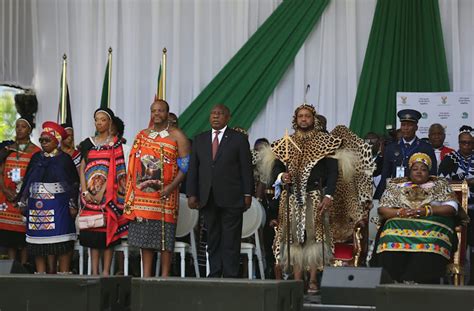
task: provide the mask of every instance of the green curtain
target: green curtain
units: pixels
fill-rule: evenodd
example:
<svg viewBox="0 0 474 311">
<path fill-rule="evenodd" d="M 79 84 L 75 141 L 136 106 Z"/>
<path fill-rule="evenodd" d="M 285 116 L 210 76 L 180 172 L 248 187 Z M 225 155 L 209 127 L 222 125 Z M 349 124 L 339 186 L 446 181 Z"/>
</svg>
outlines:
<svg viewBox="0 0 474 311">
<path fill-rule="evenodd" d="M 264 23 L 194 100 L 180 116 L 179 121 L 180 126 L 188 136 L 192 137 L 200 132 L 210 128 L 208 120 L 210 111 L 215 104 L 222 103 L 230 108 L 232 115 L 230 126 L 239 126 L 248 129 L 266 103 L 269 97 L 289 66 L 293 61 L 295 56 L 329 2 L 329 0 L 285 0 L 278 7 Z"/>
<path fill-rule="evenodd" d="M 450 87 L 439 11 L 438 0 L 378 0 L 376 8 L 371 31 L 353 110 L 350 128 L 361 137 L 371 130 L 381 134 L 385 132 L 386 124 L 396 125 L 396 92 L 428 92 L 449 91 Z"/>
</svg>

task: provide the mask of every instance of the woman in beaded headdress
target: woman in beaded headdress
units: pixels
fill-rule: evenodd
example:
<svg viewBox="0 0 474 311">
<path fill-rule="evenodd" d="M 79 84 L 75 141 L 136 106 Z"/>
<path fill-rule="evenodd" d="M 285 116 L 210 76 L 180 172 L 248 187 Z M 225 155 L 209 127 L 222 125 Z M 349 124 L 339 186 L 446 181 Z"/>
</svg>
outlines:
<svg viewBox="0 0 474 311">
<path fill-rule="evenodd" d="M 385 222 L 381 230 L 380 237 L 376 248 L 377 252 L 378 263 L 387 270 L 391 277 L 398 282 L 439 283 L 439 279 L 445 274 L 448 261 L 455 246 L 454 217 L 458 212 L 458 204 L 454 193 L 445 179 L 428 175 L 432 164 L 430 156 L 423 153 L 414 153 L 409 160 L 409 168 L 410 174 L 408 178 L 394 178 L 389 182 L 380 202 L 379 215 Z M 460 213 L 464 210 L 460 209 Z"/>
<path fill-rule="evenodd" d="M 0 246 L 8 248 L 8 254 L 11 259 L 17 259 L 17 251 L 21 248 L 21 263 L 26 263 L 27 259 L 25 235 L 26 229 L 24 218 L 21 214 L 19 209 L 14 207 L 17 201 L 16 197 L 21 187 L 22 181 L 25 175 L 27 166 L 33 155 L 41 150 L 41 149 L 30 141 L 31 132 L 34 127 L 33 117 L 23 116 L 16 121 L 15 127 L 16 135 L 14 142 L 6 143 L 0 150 L 0 170 L 2 173 L 0 180 Z"/>
</svg>

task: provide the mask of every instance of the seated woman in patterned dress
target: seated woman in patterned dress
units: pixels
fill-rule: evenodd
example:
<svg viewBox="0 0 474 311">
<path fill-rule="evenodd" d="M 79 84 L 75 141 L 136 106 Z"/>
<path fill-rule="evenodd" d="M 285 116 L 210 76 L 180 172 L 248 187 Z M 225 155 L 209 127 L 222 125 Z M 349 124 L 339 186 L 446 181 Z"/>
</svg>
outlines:
<svg viewBox="0 0 474 311">
<path fill-rule="evenodd" d="M 53 122 L 44 122 L 43 131 L 39 140 L 43 151 L 35 154 L 29 164 L 20 194 L 21 198 L 19 204 L 24 210 L 26 206 L 27 227 L 26 234 L 26 240 L 30 254 L 35 256 L 36 269 L 37 273 L 56 273 L 57 261 L 59 259 L 59 273 L 70 273 L 70 266 L 76 233 L 74 218 L 77 213 L 77 203 L 79 188 L 79 177 L 73 161 L 69 155 L 61 151 L 60 144 L 67 134 L 63 127 Z M 47 270 L 47 262 L 51 265 Z"/>
<path fill-rule="evenodd" d="M 381 230 L 377 248 L 378 263 L 385 268 L 394 280 L 400 282 L 411 282 L 431 284 L 439 283 L 440 279 L 446 272 L 446 266 L 456 245 L 456 241 L 454 229 L 455 223 L 455 216 L 458 212 L 458 204 L 454 193 L 445 179 L 428 175 L 432 164 L 430 157 L 423 153 L 414 153 L 409 160 L 410 174 L 408 178 L 394 178 L 389 182 L 380 202 L 379 215 L 385 222 Z"/>
</svg>

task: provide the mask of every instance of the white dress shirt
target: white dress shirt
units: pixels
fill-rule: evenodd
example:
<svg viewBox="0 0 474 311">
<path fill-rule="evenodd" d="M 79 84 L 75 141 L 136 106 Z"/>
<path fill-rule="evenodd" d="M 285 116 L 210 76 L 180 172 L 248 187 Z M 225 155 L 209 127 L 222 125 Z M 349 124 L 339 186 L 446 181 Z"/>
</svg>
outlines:
<svg viewBox="0 0 474 311">
<path fill-rule="evenodd" d="M 225 127 L 219 130 L 218 139 L 219 145 L 222 140 L 224 133 L 227 127 L 227 124 Z M 211 132 L 211 145 L 213 141 L 214 140 L 215 134 L 217 130 L 212 129 Z"/>
<path fill-rule="evenodd" d="M 435 155 L 437 162 L 438 169 L 440 164 L 441 164 L 441 150 L 442 146 L 441 148 L 437 149 L 439 148 L 433 148 L 434 150 Z"/>
<path fill-rule="evenodd" d="M 409 144 L 411 146 L 415 140 L 416 139 L 416 135 L 412 140 L 408 141 L 406 141 L 403 137 L 403 143 L 405 144 Z"/>
</svg>

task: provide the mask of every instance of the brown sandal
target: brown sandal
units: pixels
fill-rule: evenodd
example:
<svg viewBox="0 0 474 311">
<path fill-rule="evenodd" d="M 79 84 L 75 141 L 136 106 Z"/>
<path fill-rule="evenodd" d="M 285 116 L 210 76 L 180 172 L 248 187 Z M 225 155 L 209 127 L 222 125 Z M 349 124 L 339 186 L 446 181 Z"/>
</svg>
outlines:
<svg viewBox="0 0 474 311">
<path fill-rule="evenodd" d="M 310 280 L 308 286 L 308 288 L 307 293 L 310 294 L 314 295 L 319 294 L 320 290 L 319 291 L 318 285 L 316 280 Z"/>
</svg>

